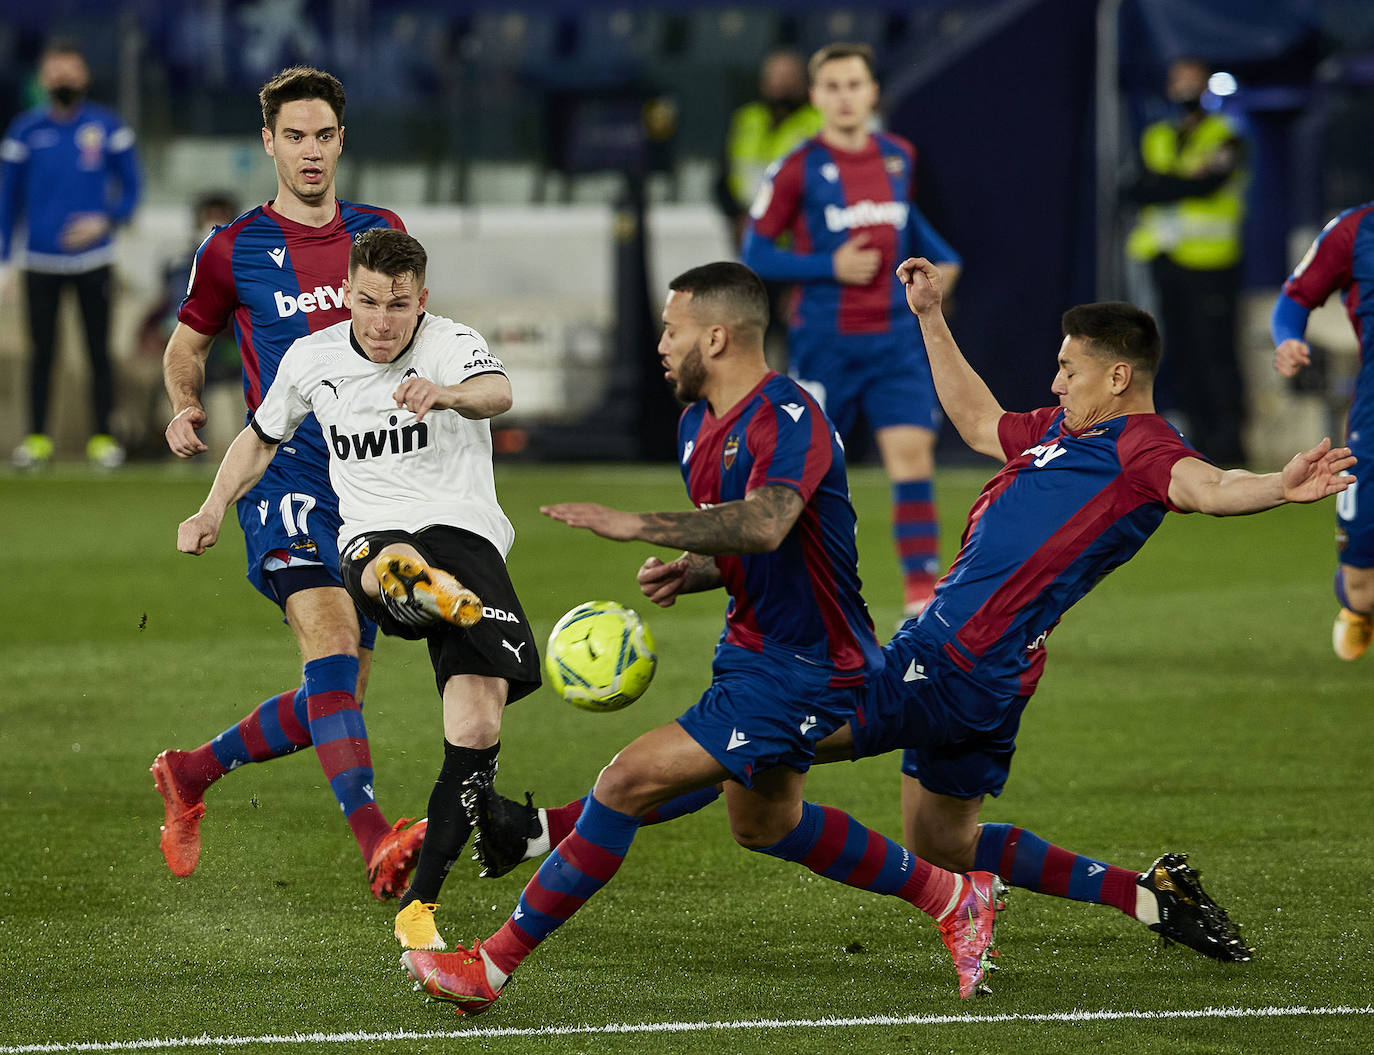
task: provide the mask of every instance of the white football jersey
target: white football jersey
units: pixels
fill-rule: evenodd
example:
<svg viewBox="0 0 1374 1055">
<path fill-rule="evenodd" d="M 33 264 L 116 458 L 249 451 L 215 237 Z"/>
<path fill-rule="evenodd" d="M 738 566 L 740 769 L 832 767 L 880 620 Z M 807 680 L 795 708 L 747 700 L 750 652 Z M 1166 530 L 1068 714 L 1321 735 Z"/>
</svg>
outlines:
<svg viewBox="0 0 1374 1055">
<path fill-rule="evenodd" d="M 492 462 L 490 422 L 465 418 L 455 410 L 430 410 L 420 422 L 411 411 L 397 407 L 393 395 L 405 378 L 417 376 L 448 387 L 485 373 L 505 374 L 503 363 L 492 355 L 481 335 L 445 317 L 425 313 L 409 346 L 392 363 L 374 363 L 352 342 L 351 321 L 346 320 L 295 341 L 282 358 L 274 380 L 250 424 L 266 442 L 279 443 L 289 438 L 310 412 L 315 414 L 329 452 L 329 471 L 342 519 L 338 548 L 361 532 L 385 529 L 415 531 L 437 523 L 467 529 L 491 541 L 504 556 L 512 545 L 515 531 L 496 500 Z"/>
</svg>

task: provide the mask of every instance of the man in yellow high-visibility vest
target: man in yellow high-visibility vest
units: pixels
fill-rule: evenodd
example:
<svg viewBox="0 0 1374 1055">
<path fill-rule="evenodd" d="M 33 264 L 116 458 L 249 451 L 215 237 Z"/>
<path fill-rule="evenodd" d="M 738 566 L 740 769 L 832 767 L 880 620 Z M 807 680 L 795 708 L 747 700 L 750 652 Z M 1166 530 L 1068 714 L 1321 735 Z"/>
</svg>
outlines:
<svg viewBox="0 0 1374 1055">
<path fill-rule="evenodd" d="M 1187 436 L 1196 448 L 1219 465 L 1235 465 L 1245 461 L 1241 434 L 1245 413 L 1245 391 L 1237 359 L 1236 334 L 1246 179 L 1244 144 L 1237 124 L 1224 114 L 1206 112 L 1201 103 L 1208 84 L 1209 68 L 1196 58 L 1176 60 L 1168 70 L 1167 96 L 1182 109 L 1177 118 L 1148 125 L 1141 138 L 1142 174 L 1125 196 L 1140 206 L 1138 220 L 1126 243 L 1130 257 L 1150 264 L 1178 406 L 1186 414 Z"/>
<path fill-rule="evenodd" d="M 809 100 L 809 85 L 804 59 L 796 50 L 781 48 L 768 53 L 761 65 L 759 76 L 759 98 L 738 108 L 731 115 L 716 192 L 717 203 L 732 225 L 736 245 L 740 243 L 748 218 L 748 213 L 769 166 L 806 139 L 819 133 L 822 123 L 821 116 Z"/>
</svg>

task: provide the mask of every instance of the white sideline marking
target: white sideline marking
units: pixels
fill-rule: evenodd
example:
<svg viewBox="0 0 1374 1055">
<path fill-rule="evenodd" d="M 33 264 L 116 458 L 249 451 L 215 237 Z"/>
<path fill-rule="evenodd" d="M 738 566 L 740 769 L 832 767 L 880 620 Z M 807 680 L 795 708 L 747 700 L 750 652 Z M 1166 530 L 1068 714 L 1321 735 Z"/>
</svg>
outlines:
<svg viewBox="0 0 1374 1055">
<path fill-rule="evenodd" d="M 773 1019 L 730 1021 L 554 1026 L 535 1028 L 476 1028 L 440 1031 L 397 1031 L 246 1036 L 190 1037 L 109 1042 L 80 1042 L 0 1046 L 0 1055 L 26 1055 L 37 1053 L 138 1051 L 177 1048 L 240 1047 L 255 1044 L 354 1043 L 405 1040 L 523 1037 L 550 1037 L 605 1033 L 618 1034 L 698 1032 L 716 1030 L 818 1028 L 886 1026 L 990 1024 L 1025 1022 L 1072 1023 L 1083 1022 L 1200 1019 L 1279 1018 L 1284 1017 L 1374 1015 L 1374 1006 L 1311 1007 L 1307 1006 L 1246 1008 L 1234 1007 L 1155 1011 L 1078 1011 L 1030 1014 L 868 1016 L 851 1018 Z"/>
</svg>

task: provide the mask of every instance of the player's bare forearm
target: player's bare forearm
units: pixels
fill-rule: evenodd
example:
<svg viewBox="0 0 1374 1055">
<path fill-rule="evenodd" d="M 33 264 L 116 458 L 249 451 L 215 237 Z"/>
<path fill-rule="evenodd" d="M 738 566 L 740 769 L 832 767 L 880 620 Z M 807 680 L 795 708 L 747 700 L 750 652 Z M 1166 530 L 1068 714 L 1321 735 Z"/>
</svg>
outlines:
<svg viewBox="0 0 1374 1055">
<path fill-rule="evenodd" d="M 163 367 L 164 385 L 175 416 L 189 407 L 200 407 L 205 377 L 205 364 L 214 338 L 199 333 L 182 323 L 178 323 L 169 339 L 163 354 Z"/>
<path fill-rule="evenodd" d="M 904 287 L 909 308 L 918 317 L 937 395 L 946 413 L 970 449 L 1001 460 L 1003 454 L 998 436 L 998 426 L 1003 410 L 983 380 L 966 360 L 953 337 L 943 314 L 944 277 L 941 268 L 924 258 L 908 258 L 897 268 L 897 277 Z"/>
<path fill-rule="evenodd" d="M 637 539 L 666 546 L 679 547 L 694 555 L 730 555 L 769 552 L 778 547 L 796 522 L 804 505 L 801 495 L 787 486 L 770 485 L 748 492 L 747 498 L 693 511 L 638 514 L 641 522 L 636 535 Z"/>
<path fill-rule="evenodd" d="M 998 436 L 998 426 L 1003 410 L 987 385 L 967 361 L 958 346 L 941 311 L 937 308 L 922 312 L 918 316 L 937 395 L 944 410 L 966 444 L 975 451 L 1002 460 L 1003 454 Z"/>
<path fill-rule="evenodd" d="M 722 555 L 767 552 L 777 548 L 795 523 L 804 505 L 800 495 L 788 486 L 770 485 L 750 491 L 745 498 L 702 509 L 681 512 L 635 513 L 616 510 L 593 503 L 564 503 L 541 507 L 541 513 L 571 526 L 587 529 L 603 537 L 618 541 L 644 541 L 697 554 Z"/>
<path fill-rule="evenodd" d="M 1342 474 L 1356 463 L 1348 448 L 1333 448 L 1328 438 L 1314 448 L 1298 453 L 1280 472 L 1257 474 L 1242 469 L 1222 470 L 1194 458 L 1181 459 L 1172 469 L 1169 493 L 1170 501 L 1181 510 L 1202 512 L 1214 516 L 1245 515 L 1264 511 L 1289 502 L 1309 503 L 1333 496 L 1351 485 L 1354 478 Z"/>
<path fill-rule="evenodd" d="M 680 559 L 686 563 L 686 571 L 680 593 L 704 592 L 716 589 L 723 585 L 723 579 L 719 567 L 713 557 L 699 553 L 684 553 Z"/>
<path fill-rule="evenodd" d="M 244 428 L 230 445 L 218 470 L 210 491 L 200 509 L 201 514 L 221 520 L 229 507 L 245 494 L 261 478 L 275 453 L 276 447 L 263 441 L 250 425 Z"/>
<path fill-rule="evenodd" d="M 188 458 L 205 451 L 207 447 L 197 433 L 208 421 L 202 402 L 205 363 L 213 340 L 179 322 L 167 343 L 163 358 L 164 384 L 174 413 L 165 430 L 165 437 L 170 450 L 179 457 Z"/>
</svg>

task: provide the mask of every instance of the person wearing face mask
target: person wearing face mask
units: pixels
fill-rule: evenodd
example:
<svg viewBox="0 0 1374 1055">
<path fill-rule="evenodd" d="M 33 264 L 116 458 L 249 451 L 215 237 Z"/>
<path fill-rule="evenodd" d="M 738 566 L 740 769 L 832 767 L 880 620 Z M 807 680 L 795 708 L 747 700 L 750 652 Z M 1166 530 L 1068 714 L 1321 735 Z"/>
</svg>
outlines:
<svg viewBox="0 0 1374 1055">
<path fill-rule="evenodd" d="M 736 109 L 731 115 L 715 186 L 716 203 L 729 224 L 734 247 L 740 246 L 748 225 L 750 208 L 764 182 L 770 166 L 820 131 L 824 120 L 809 99 L 808 77 L 804 58 L 799 52 L 786 47 L 773 49 L 765 57 L 759 69 L 758 98 Z M 792 283 L 764 279 L 770 302 L 770 320 L 764 343 L 769 360 L 783 370 L 786 360 L 786 324 Z"/>
<path fill-rule="evenodd" d="M 0 146 L 0 268 L 13 259 L 14 236 L 21 223 L 27 231 L 23 267 L 33 357 L 29 382 L 29 432 L 12 456 L 20 468 L 39 468 L 51 459 L 54 444 L 47 432 L 49 389 L 56 352 L 56 324 L 62 290 L 69 285 L 76 289 L 91 367 L 94 431 L 87 444 L 87 456 L 96 464 L 110 469 L 124 462 L 124 450 L 111 433 L 113 382 L 108 345 L 114 229 L 129 220 L 138 202 L 141 179 L 133 132 L 114 111 L 86 100 L 92 77 L 81 49 L 71 41 L 57 39 L 46 46 L 39 60 L 38 80 L 49 101 L 13 119 Z"/>
<path fill-rule="evenodd" d="M 822 117 L 809 100 L 807 74 L 803 57 L 794 50 L 784 48 L 772 51 L 765 58 L 759 71 L 759 98 L 735 110 L 731 116 L 716 191 L 717 203 L 731 224 L 736 245 L 741 241 L 748 219 L 748 210 L 763 182 L 767 168 L 803 141 L 820 132 Z"/>
<path fill-rule="evenodd" d="M 1236 465 L 1245 461 L 1242 434 L 1245 412 L 1245 390 L 1237 359 L 1236 330 L 1246 182 L 1245 145 L 1236 122 L 1220 112 L 1207 112 L 1202 104 L 1210 72 L 1206 64 L 1192 57 L 1173 61 L 1167 73 L 1166 94 L 1179 113 L 1145 128 L 1140 145 L 1141 174 L 1125 191 L 1124 199 L 1138 207 L 1138 217 L 1126 243 L 1129 256 L 1149 266 L 1163 329 L 1171 351 L 1173 398 L 1185 417 L 1189 441 L 1218 465 Z"/>
</svg>

